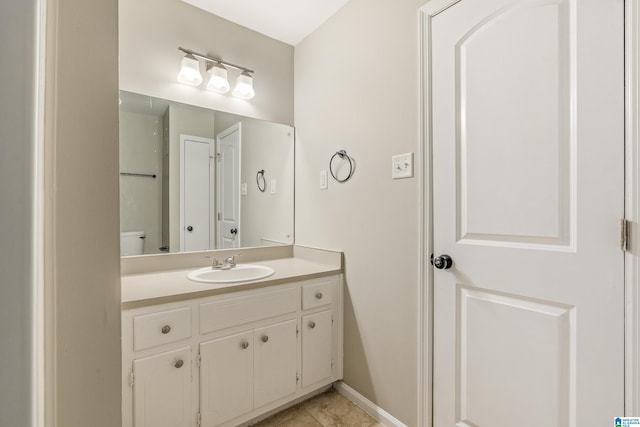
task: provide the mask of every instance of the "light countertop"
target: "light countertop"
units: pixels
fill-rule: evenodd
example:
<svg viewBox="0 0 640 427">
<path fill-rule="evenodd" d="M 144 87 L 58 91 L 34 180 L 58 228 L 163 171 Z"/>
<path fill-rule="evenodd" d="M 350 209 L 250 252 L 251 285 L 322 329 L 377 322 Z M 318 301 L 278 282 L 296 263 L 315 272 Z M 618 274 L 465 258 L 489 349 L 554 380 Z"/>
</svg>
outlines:
<svg viewBox="0 0 640 427">
<path fill-rule="evenodd" d="M 122 309 L 127 309 L 197 298 L 243 290 L 252 289 L 294 281 L 310 279 L 341 273 L 342 269 L 340 265 L 330 265 L 296 257 L 267 260 L 250 263 L 267 266 L 274 269 L 274 274 L 266 278 L 246 282 L 224 283 L 204 283 L 194 282 L 186 278 L 188 273 L 202 267 L 196 267 L 175 270 L 133 274 L 122 276 L 121 283 L 122 289 L 121 293 Z"/>
</svg>

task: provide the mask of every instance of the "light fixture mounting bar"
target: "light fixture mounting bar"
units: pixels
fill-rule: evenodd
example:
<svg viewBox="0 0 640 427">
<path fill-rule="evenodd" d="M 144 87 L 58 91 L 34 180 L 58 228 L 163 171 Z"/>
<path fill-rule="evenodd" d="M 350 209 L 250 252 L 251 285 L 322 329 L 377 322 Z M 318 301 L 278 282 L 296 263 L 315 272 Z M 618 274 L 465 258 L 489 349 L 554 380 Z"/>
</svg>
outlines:
<svg viewBox="0 0 640 427">
<path fill-rule="evenodd" d="M 210 62 L 219 63 L 232 68 L 250 73 L 254 73 L 254 71 L 250 69 L 230 63 L 217 58 L 215 58 L 199 53 L 187 48 L 178 47 L 179 50 L 186 54 L 190 54 L 196 57 L 204 60 Z"/>
</svg>

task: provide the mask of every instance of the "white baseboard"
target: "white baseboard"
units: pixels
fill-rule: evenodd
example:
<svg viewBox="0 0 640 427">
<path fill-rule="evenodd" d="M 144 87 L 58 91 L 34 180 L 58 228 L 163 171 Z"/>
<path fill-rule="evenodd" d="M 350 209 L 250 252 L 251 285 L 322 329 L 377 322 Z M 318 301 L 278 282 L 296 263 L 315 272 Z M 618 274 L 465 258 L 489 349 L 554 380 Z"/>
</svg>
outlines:
<svg viewBox="0 0 640 427">
<path fill-rule="evenodd" d="M 350 400 L 367 413 L 379 422 L 388 427 L 407 427 L 406 425 L 381 408 L 347 385 L 343 381 L 334 382 L 334 388 L 341 394 Z"/>
</svg>

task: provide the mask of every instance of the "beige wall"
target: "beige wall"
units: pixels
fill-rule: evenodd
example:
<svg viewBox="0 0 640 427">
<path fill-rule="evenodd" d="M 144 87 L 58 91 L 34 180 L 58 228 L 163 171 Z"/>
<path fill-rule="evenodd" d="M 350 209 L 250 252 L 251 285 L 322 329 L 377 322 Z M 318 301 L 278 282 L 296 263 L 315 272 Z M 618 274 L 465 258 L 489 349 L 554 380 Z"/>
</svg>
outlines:
<svg viewBox="0 0 640 427">
<path fill-rule="evenodd" d="M 203 11 L 178 0 L 120 0 L 120 88 L 129 91 L 218 110 L 289 124 L 293 123 L 293 47 L 262 35 Z M 240 100 L 229 95 L 222 95 L 206 91 L 203 85 L 196 88 L 178 83 L 176 79 L 183 54 L 177 50 L 179 46 L 217 57 L 229 62 L 238 64 L 254 70 L 255 98 L 248 101 Z M 230 83 L 234 83 L 238 72 L 229 70 Z"/>
<path fill-rule="evenodd" d="M 34 271 L 37 261 L 34 250 L 36 231 L 34 227 L 36 171 L 35 167 L 36 135 L 35 127 L 37 118 L 36 89 L 38 22 L 37 0 L 10 0 L 0 2 L 0 68 L 0 153 L 0 257 L 0 324 L 4 326 L 0 330 L 0 426 L 31 426 L 34 420 L 32 415 L 36 402 L 33 398 L 34 389 L 33 385 L 34 327 L 36 315 L 32 301 L 36 291 Z"/>
<path fill-rule="evenodd" d="M 54 360 L 56 372 L 55 398 L 57 427 L 113 427 L 121 424 L 120 285 L 118 179 L 118 67 L 117 0 L 92 1 L 78 0 L 51 0 L 47 2 L 49 8 L 47 49 L 48 53 L 47 118 L 51 132 L 47 136 L 47 152 L 53 168 L 47 172 L 47 197 L 51 226 L 47 234 L 51 251 L 47 253 L 53 275 L 52 282 L 45 285 L 53 292 L 55 324 L 51 333 L 55 338 Z"/>
<path fill-rule="evenodd" d="M 426 0 L 351 0 L 345 7 L 295 48 L 295 122 L 297 131 L 296 178 L 296 243 L 344 250 L 346 266 L 345 347 L 345 382 L 407 425 L 417 425 L 419 261 L 419 179 L 391 180 L 391 155 L 419 149 L 418 9 Z M 329 177 L 329 190 L 321 191 L 318 184 L 319 171 L 326 170 L 331 155 L 338 149 L 345 149 L 357 162 L 356 174 L 348 183 L 338 184 Z"/>
<path fill-rule="evenodd" d="M 147 174 L 155 174 L 157 178 L 144 177 L 120 176 L 120 231 L 124 232 L 137 231 L 145 231 L 144 254 L 158 253 L 162 242 L 162 164 L 163 122 L 162 117 L 158 116 L 121 111 L 119 117 L 120 172 Z"/>
</svg>

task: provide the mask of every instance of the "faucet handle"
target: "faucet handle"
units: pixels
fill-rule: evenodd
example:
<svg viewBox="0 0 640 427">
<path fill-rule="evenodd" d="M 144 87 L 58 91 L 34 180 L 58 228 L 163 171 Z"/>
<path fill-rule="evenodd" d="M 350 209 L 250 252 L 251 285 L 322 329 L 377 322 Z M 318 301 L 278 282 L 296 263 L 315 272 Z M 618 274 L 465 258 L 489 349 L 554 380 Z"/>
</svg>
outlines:
<svg viewBox="0 0 640 427">
<path fill-rule="evenodd" d="M 222 263 L 216 258 L 211 256 L 207 256 L 204 258 L 211 259 L 212 259 L 212 269 L 220 268 L 222 265 Z"/>
<path fill-rule="evenodd" d="M 235 258 L 243 255 L 241 254 L 235 254 L 230 256 L 225 259 L 225 263 L 227 263 L 231 266 L 234 267 L 236 266 L 236 262 Z"/>
</svg>

